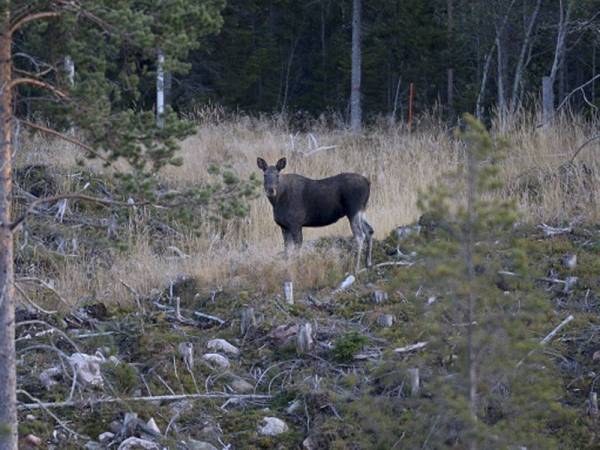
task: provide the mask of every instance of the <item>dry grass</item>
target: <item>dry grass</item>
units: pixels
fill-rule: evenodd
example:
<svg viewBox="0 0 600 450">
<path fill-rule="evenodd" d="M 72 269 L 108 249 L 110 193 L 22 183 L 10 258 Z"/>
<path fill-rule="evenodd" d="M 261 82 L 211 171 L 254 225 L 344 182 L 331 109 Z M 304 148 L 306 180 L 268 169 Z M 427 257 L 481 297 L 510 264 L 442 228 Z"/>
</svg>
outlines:
<svg viewBox="0 0 600 450">
<path fill-rule="evenodd" d="M 363 137 L 353 137 L 343 130 L 332 131 L 315 125 L 312 130 L 320 145 L 336 145 L 334 149 L 321 151 L 309 157 L 302 157 L 291 149 L 291 134 L 284 121 L 239 117 L 232 120 L 202 120 L 196 134 L 185 141 L 182 147 L 183 167 L 165 169 L 161 175 L 164 180 L 175 185 L 195 184 L 204 181 L 207 165 L 212 162 L 231 166 L 244 177 L 256 171 L 256 157 L 261 156 L 273 164 L 281 156 L 288 156 L 288 171 L 318 178 L 344 171 L 354 171 L 366 174 L 372 180 L 372 194 L 367 213 L 379 239 L 386 236 L 394 227 L 415 221 L 420 216 L 416 203 L 419 191 L 436 182 L 441 174 L 456 167 L 461 161 L 461 146 L 442 125 L 428 125 L 409 134 L 403 127 L 382 127 L 370 130 Z M 279 290 L 283 280 L 291 275 L 300 288 L 332 283 L 330 278 L 341 275 L 349 265 L 345 253 L 333 249 L 318 252 L 306 250 L 288 265 L 281 259 L 282 240 L 266 199 L 260 198 L 253 203 L 250 215 L 223 238 L 207 231 L 205 238 L 185 238 L 180 244 L 192 257 L 184 259 L 168 259 L 153 252 L 148 241 L 139 235 L 129 254 L 119 256 L 110 268 L 98 268 L 89 276 L 90 267 L 84 262 L 70 262 L 57 282 L 61 290 L 74 301 L 91 294 L 100 299 L 122 300 L 131 296 L 120 284 L 118 278 L 142 292 L 162 287 L 178 274 L 185 273 L 203 280 L 207 286 L 251 285 L 268 292 Z M 534 117 L 529 116 L 504 126 L 506 133 L 493 132 L 506 138 L 511 143 L 507 157 L 502 163 L 503 178 L 507 183 L 505 194 L 516 198 L 525 221 L 571 221 L 576 215 L 596 221 L 599 214 L 596 201 L 600 198 L 600 167 L 597 161 L 598 141 L 593 142 L 582 151 L 574 166 L 561 168 L 580 144 L 593 135 L 594 125 L 562 116 L 551 128 L 536 128 Z M 73 167 L 77 150 L 72 147 L 47 141 L 38 136 L 26 140 L 19 151 L 18 164 L 38 163 L 56 165 L 64 168 Z M 328 235 L 351 235 L 346 220 L 333 226 L 305 231 L 305 241 Z M 295 149 L 308 148 L 308 138 L 305 133 L 295 137 Z"/>
</svg>

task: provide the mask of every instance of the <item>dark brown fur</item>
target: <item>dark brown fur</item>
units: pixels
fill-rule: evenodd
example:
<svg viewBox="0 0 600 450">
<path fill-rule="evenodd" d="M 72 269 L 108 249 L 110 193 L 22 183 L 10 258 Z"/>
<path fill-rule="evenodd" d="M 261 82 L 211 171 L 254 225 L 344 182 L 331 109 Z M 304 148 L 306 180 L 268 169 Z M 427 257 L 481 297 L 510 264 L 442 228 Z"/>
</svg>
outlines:
<svg viewBox="0 0 600 450">
<path fill-rule="evenodd" d="M 343 217 L 347 217 L 358 246 L 358 256 L 359 260 L 364 240 L 368 240 L 367 267 L 371 265 L 371 252 L 373 229 L 364 218 L 364 213 L 370 194 L 370 181 L 363 176 L 355 173 L 343 173 L 327 178 L 316 180 L 295 174 L 279 174 L 286 164 L 285 158 L 280 159 L 275 167 L 269 165 L 260 157 L 257 162 L 265 177 L 265 191 L 273 208 L 274 220 L 282 229 L 286 254 L 292 243 L 300 247 L 303 239 L 302 227 L 319 227 L 333 224 Z M 357 260 L 357 271 L 359 264 Z"/>
</svg>

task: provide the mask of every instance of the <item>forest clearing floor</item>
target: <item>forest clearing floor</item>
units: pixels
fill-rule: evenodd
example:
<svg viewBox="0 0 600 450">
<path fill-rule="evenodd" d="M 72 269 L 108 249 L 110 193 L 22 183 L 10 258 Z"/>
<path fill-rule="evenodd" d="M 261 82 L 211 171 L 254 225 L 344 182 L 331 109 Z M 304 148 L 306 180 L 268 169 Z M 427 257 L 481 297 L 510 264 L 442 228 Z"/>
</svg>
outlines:
<svg viewBox="0 0 600 450">
<path fill-rule="evenodd" d="M 406 226 L 375 245 L 375 264 L 394 262 L 402 265 L 383 265 L 358 274 L 358 279 L 343 290 L 338 288 L 341 278 L 317 288 L 295 291 L 293 304 L 287 304 L 282 289 L 267 292 L 250 285 L 216 291 L 192 278 L 182 277 L 150 296 L 139 296 L 126 307 L 90 300 L 71 312 L 46 315 L 37 311 L 21 309 L 18 315 L 19 386 L 29 394 L 20 394 L 20 436 L 34 434 L 52 448 L 81 448 L 88 440 L 104 441 L 86 448 L 135 448 L 121 444 L 133 436 L 171 448 L 303 448 L 411 448 L 418 439 L 410 433 L 421 401 L 436 402 L 436 392 L 427 381 L 438 370 L 452 371 L 452 345 L 430 345 L 432 329 L 427 310 L 439 302 L 451 302 L 453 295 L 426 281 L 421 248 L 436 235 Z M 563 448 L 593 448 L 598 445 L 597 423 L 587 398 L 600 377 L 600 345 L 597 338 L 600 327 L 600 227 L 579 225 L 549 237 L 543 228 L 521 225 L 513 233 L 524 244 L 534 272 L 523 274 L 481 272 L 516 305 L 527 301 L 532 292 L 551 305 L 541 320 L 534 321 L 529 339 L 541 340 L 569 315 L 575 317 L 546 344 L 535 351 L 549 353 L 556 366 L 563 403 L 573 415 L 573 422 L 550 426 L 541 432 L 554 436 Z M 68 358 L 75 352 L 99 357 L 97 383 L 73 382 Z M 329 254 L 340 247 L 351 249 L 350 239 L 326 238 L 319 240 L 311 252 Z M 272 436 L 258 433 L 264 417 L 277 417 L 286 423 L 283 433 Z M 310 323 L 312 343 L 302 347 L 296 336 Z M 411 372 L 415 368 L 421 369 L 418 390 L 411 391 Z M 30 395 L 47 404 L 47 408 L 31 410 L 24 405 L 34 403 Z M 565 256 L 577 255 L 577 263 L 571 269 L 564 264 Z M 130 400 L 134 397 L 173 396 L 169 399 Z M 224 339 L 233 346 L 210 343 L 214 339 Z M 496 418 L 499 432 L 508 417 Z M 154 432 L 146 423 L 152 419 L 158 425 Z M 52 404 L 67 400 L 72 402 L 62 408 Z M 193 398 L 197 394 L 210 394 L 216 398 Z M 523 276 L 531 278 L 534 283 L 521 283 Z M 69 429 L 81 435 L 77 440 Z"/>
</svg>

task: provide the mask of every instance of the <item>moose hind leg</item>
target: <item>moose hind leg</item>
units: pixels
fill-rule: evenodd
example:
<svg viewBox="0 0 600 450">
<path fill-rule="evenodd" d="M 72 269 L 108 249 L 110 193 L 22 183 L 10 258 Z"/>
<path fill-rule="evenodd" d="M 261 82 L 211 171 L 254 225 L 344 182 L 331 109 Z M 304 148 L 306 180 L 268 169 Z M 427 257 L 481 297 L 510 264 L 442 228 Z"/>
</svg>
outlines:
<svg viewBox="0 0 600 450">
<path fill-rule="evenodd" d="M 367 246 L 366 259 L 365 263 L 367 268 L 371 267 L 372 263 L 372 246 L 374 230 L 370 224 L 362 217 L 362 227 L 366 237 L 367 241 Z"/>
<path fill-rule="evenodd" d="M 363 244 L 365 239 L 365 234 L 362 223 L 362 219 L 359 213 L 350 219 L 351 229 L 354 237 L 357 244 L 357 252 L 355 269 L 355 273 L 358 273 L 360 266 L 360 262 L 362 251 Z"/>
</svg>

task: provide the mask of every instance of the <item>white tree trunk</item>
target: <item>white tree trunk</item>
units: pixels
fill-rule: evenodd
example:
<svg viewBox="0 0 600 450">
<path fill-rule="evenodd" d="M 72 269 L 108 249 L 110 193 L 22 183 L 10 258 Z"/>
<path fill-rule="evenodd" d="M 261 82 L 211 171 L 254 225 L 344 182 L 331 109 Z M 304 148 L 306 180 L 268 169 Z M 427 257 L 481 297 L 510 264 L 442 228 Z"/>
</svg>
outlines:
<svg viewBox="0 0 600 450">
<path fill-rule="evenodd" d="M 352 40 L 352 63 L 351 86 L 351 128 L 354 133 L 360 132 L 362 123 L 361 90 L 361 8 L 361 0 L 353 0 Z"/>
<path fill-rule="evenodd" d="M 160 129 L 164 127 L 165 99 L 165 82 L 164 67 L 165 57 L 163 52 L 159 49 L 157 53 L 157 64 L 156 87 L 156 111 L 157 125 Z"/>
<path fill-rule="evenodd" d="M 70 86 L 74 86 L 75 76 L 75 67 L 74 62 L 71 57 L 68 55 L 64 57 L 64 69 Z"/>
</svg>

